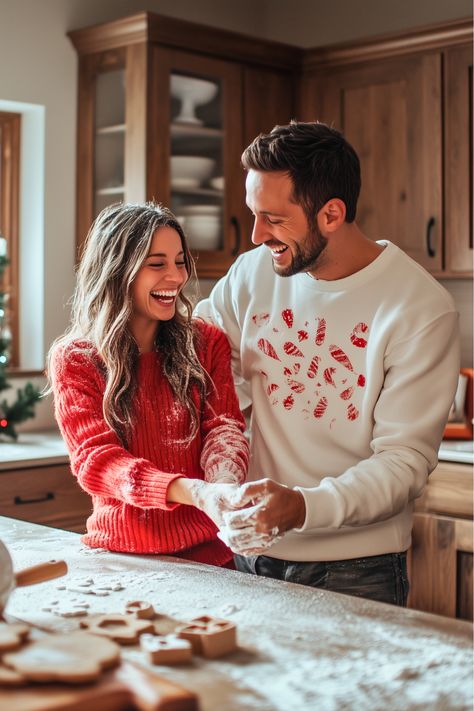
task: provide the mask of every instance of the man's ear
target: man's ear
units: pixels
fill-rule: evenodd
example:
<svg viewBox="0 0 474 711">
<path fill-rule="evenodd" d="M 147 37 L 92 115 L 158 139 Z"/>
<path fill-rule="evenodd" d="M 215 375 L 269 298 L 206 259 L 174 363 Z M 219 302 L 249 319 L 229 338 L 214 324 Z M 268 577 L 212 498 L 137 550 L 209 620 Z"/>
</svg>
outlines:
<svg viewBox="0 0 474 711">
<path fill-rule="evenodd" d="M 338 198 L 333 198 L 326 202 L 324 206 L 320 210 L 317 215 L 318 226 L 321 232 L 325 233 L 330 232 L 335 232 L 345 222 L 346 214 L 346 207 L 344 201 Z"/>
</svg>

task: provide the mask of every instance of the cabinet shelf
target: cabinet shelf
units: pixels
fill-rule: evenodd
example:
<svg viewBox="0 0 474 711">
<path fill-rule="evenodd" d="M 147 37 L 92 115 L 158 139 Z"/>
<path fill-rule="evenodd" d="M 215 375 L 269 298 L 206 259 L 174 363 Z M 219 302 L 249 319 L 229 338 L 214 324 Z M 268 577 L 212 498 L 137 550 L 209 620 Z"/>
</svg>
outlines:
<svg viewBox="0 0 474 711">
<path fill-rule="evenodd" d="M 221 139 L 224 135 L 222 129 L 198 125 L 197 125 L 176 122 L 171 124 L 170 130 L 172 136 L 199 137 L 199 136 L 210 137 L 214 137 L 217 139 Z"/>
<path fill-rule="evenodd" d="M 96 133 L 99 135 L 103 135 L 116 134 L 125 133 L 126 129 L 126 124 L 117 124 L 113 125 L 98 127 Z"/>
<path fill-rule="evenodd" d="M 175 194 L 180 194 L 202 196 L 216 197 L 222 199 L 224 195 L 224 191 L 220 191 L 210 188 L 195 188 L 175 187 L 171 184 L 171 192 Z"/>
<path fill-rule="evenodd" d="M 125 186 L 121 185 L 122 186 L 103 188 L 96 190 L 96 195 L 115 195 L 124 194 L 125 192 Z"/>
</svg>

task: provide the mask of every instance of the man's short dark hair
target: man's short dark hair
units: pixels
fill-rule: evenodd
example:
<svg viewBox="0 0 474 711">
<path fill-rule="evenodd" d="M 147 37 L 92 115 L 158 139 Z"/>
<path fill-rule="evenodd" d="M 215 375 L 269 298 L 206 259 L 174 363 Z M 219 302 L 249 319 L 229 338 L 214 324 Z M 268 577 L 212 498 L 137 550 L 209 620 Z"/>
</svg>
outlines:
<svg viewBox="0 0 474 711">
<path fill-rule="evenodd" d="M 269 134 L 259 134 L 242 154 L 242 165 L 246 170 L 269 171 L 283 171 L 288 173 L 292 180 L 294 201 L 302 207 L 309 222 L 313 222 L 318 212 L 328 200 L 339 197 L 346 205 L 346 222 L 353 222 L 356 215 L 356 209 L 361 183 L 359 158 L 353 148 L 339 131 L 320 122 L 302 122 L 292 121 L 287 126 L 275 126 Z"/>
</svg>

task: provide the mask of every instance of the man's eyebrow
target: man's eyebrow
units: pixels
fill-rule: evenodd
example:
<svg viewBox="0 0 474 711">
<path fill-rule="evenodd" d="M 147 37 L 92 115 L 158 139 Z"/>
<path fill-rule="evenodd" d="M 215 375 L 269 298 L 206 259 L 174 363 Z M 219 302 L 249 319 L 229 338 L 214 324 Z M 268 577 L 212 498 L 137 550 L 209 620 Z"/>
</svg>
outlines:
<svg viewBox="0 0 474 711">
<path fill-rule="evenodd" d="M 269 215 L 277 217 L 285 217 L 286 215 L 279 213 L 273 212 L 271 211 L 261 210 L 257 212 L 259 213 L 257 214 L 264 215 Z M 252 212 L 251 208 L 247 205 L 248 209 Z"/>
</svg>

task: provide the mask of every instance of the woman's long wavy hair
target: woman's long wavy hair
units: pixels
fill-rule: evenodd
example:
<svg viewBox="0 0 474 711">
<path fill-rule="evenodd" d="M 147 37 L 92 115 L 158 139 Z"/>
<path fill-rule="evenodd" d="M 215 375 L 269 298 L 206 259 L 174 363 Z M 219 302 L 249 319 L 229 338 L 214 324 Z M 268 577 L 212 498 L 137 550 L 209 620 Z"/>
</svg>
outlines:
<svg viewBox="0 0 474 711">
<path fill-rule="evenodd" d="M 132 313 L 131 286 L 148 253 L 155 230 L 164 227 L 172 227 L 180 236 L 188 278 L 195 277 L 195 267 L 181 226 L 171 211 L 161 205 L 151 202 L 144 204 L 116 204 L 106 208 L 99 214 L 88 233 L 82 257 L 77 272 L 77 283 L 72 299 L 71 323 L 65 334 L 53 342 L 48 357 L 48 371 L 51 379 L 51 359 L 53 351 L 59 347 L 72 347 L 86 353 L 98 352 L 106 381 L 103 403 L 103 415 L 108 424 L 126 445 L 133 421 L 133 407 L 139 351 L 128 325 Z M 193 389 L 197 387 L 201 408 L 204 403 L 209 377 L 198 359 L 195 348 L 197 335 L 192 322 L 192 303 L 180 290 L 175 315 L 171 320 L 160 322 L 155 341 L 156 350 L 160 352 L 164 373 L 176 398 L 188 409 L 190 420 L 189 442 L 195 435 L 199 426 L 199 410 L 192 396 Z"/>
</svg>

